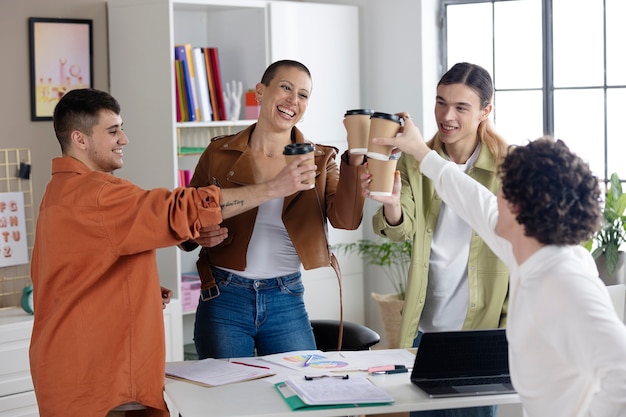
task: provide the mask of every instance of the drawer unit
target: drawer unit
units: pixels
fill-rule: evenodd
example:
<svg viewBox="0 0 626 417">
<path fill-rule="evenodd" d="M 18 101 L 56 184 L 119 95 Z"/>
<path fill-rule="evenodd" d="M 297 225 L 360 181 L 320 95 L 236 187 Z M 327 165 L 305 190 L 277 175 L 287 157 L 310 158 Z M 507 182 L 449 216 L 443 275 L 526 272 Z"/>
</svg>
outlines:
<svg viewBox="0 0 626 417">
<path fill-rule="evenodd" d="M 28 352 L 33 324 L 33 317 L 20 309 L 16 308 L 0 311 L 0 416 L 38 416 L 36 401 L 30 374 Z"/>
</svg>

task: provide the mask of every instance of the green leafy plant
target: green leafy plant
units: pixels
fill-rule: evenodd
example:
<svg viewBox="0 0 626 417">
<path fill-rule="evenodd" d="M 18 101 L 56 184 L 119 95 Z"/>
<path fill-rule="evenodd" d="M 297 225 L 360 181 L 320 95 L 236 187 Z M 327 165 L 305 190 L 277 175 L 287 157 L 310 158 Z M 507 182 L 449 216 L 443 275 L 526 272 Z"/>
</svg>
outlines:
<svg viewBox="0 0 626 417">
<path fill-rule="evenodd" d="M 332 248 L 338 252 L 349 253 L 355 253 L 362 257 L 367 264 L 380 266 L 383 270 L 402 300 L 405 296 L 409 263 L 411 256 L 412 246 L 412 242 L 408 240 L 401 242 L 394 242 L 382 239 L 377 241 L 364 239 L 349 243 L 342 243 L 334 245 Z"/>
<path fill-rule="evenodd" d="M 597 259 L 600 255 L 605 254 L 606 266 L 607 273 L 611 276 L 615 270 L 618 260 L 621 245 L 626 242 L 626 216 L 623 215 L 626 208 L 626 194 L 623 194 L 621 181 L 617 173 L 613 173 L 610 178 L 610 183 L 607 190 L 603 212 L 603 220 L 600 229 L 594 234 L 593 238 L 583 245 L 592 252 L 593 257 Z"/>
</svg>

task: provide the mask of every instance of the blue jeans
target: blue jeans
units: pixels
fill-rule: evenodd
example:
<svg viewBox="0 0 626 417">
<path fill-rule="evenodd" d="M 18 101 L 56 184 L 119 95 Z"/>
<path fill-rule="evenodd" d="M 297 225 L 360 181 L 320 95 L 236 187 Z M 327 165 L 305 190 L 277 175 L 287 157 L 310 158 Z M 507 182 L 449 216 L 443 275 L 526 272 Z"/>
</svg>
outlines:
<svg viewBox="0 0 626 417">
<path fill-rule="evenodd" d="M 309 318 L 304 303 L 304 288 L 300 272 L 285 276 L 268 279 L 252 280 L 215 268 L 211 269 L 219 287 L 220 295 L 216 298 L 205 301 L 200 300 L 196 313 L 194 340 L 199 359 L 214 358 L 249 357 L 298 350 L 312 350 L 317 348 Z"/>
<path fill-rule="evenodd" d="M 497 417 L 497 405 L 492 406 L 486 406 L 465 408 L 441 410 L 433 410 L 417 412 L 411 412 L 409 417 Z M 413 347 L 418 347 L 421 340 L 422 332 L 418 332 L 418 334 L 414 340 Z"/>
</svg>

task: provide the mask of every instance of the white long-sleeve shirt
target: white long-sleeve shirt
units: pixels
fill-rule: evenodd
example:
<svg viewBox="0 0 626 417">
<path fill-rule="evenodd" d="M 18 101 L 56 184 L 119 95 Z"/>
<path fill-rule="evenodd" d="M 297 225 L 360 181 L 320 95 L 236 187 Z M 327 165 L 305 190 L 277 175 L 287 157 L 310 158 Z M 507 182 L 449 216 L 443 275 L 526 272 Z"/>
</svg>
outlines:
<svg viewBox="0 0 626 417">
<path fill-rule="evenodd" d="M 580 246 L 545 246 L 519 266 L 515 260 L 510 242 L 496 235 L 495 228 L 498 217 L 497 199 L 491 192 L 460 171 L 452 164 L 442 159 L 434 152 L 430 152 L 421 162 L 421 171 L 433 180 L 437 191 L 444 201 L 472 226 L 510 270 L 510 284 L 507 334 L 512 382 L 521 399 L 525 417 L 607 417 L 626 416 L 626 328 L 615 313 L 606 287 L 598 277 L 597 269 L 589 252 Z"/>
</svg>

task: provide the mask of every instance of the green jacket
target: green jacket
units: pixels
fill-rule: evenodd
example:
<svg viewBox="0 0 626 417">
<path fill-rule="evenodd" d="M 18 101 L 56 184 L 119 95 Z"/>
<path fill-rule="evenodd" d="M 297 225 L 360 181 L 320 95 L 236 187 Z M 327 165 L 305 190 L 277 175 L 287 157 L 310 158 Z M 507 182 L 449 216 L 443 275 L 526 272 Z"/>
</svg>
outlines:
<svg viewBox="0 0 626 417">
<path fill-rule="evenodd" d="M 401 203 L 403 215 L 403 221 L 395 226 L 389 225 L 384 217 L 382 206 L 373 217 L 373 228 L 375 233 L 395 241 L 413 240 L 413 247 L 405 300 L 403 307 L 399 341 L 399 347 L 411 347 L 418 330 L 418 325 L 424 305 L 428 280 L 429 261 L 433 234 L 442 201 L 435 191 L 431 180 L 421 174 L 418 162 L 414 158 L 403 155 L 398 162 L 398 167 L 402 180 Z M 505 326 L 508 303 L 508 270 L 474 231 L 472 235 L 468 264 L 469 286 L 469 306 L 463 329 L 497 328 Z M 483 145 L 475 165 L 468 171 L 469 175 L 496 194 L 500 186 L 497 176 L 497 163 L 487 147 Z"/>
</svg>

